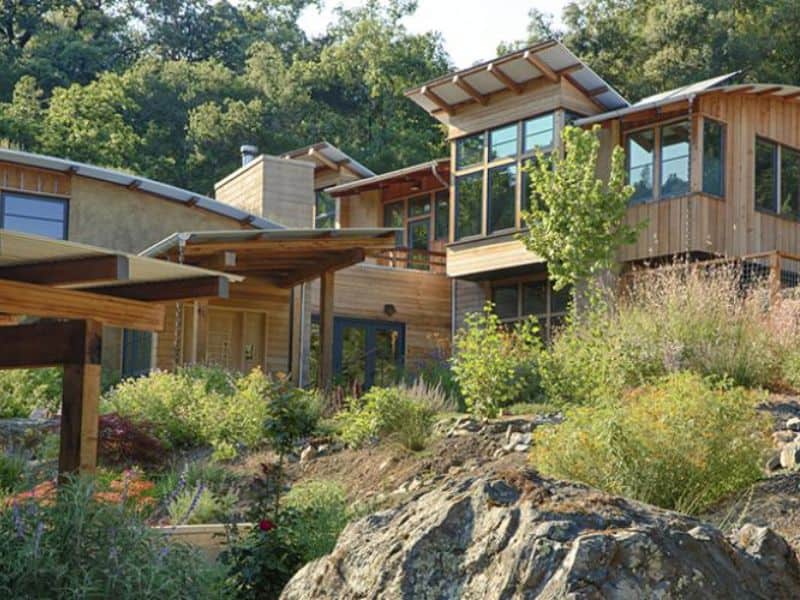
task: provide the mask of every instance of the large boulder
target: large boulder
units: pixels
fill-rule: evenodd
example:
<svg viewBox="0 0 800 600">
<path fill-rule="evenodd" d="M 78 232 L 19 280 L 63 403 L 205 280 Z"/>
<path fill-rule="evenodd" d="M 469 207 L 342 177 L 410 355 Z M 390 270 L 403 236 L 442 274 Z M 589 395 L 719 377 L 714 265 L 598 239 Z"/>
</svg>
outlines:
<svg viewBox="0 0 800 600">
<path fill-rule="evenodd" d="M 609 495 L 580 485 L 541 479 L 531 473 L 513 473 L 447 481 L 436 489 L 422 493 L 397 508 L 371 515 L 347 526 L 333 552 L 301 569 L 286 587 L 281 599 L 422 599 L 603 598 L 703 598 L 796 598 L 800 589 L 800 564 L 785 540 L 770 530 L 747 525 L 730 541 L 718 530 L 692 518 Z"/>
</svg>

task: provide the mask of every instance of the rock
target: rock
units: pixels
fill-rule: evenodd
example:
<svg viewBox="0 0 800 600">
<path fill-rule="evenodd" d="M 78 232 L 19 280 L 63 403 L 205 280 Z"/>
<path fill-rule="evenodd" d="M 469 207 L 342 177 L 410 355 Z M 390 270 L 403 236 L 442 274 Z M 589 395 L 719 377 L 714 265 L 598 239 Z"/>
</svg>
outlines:
<svg viewBox="0 0 800 600">
<path fill-rule="evenodd" d="M 796 432 L 800 432 L 800 417 L 792 417 L 786 421 L 786 429 Z"/>
<path fill-rule="evenodd" d="M 31 411 L 29 419 L 39 420 L 46 419 L 50 416 L 47 410 L 40 408 L 36 408 Z"/>
<path fill-rule="evenodd" d="M 780 454 L 775 454 L 766 462 L 765 467 L 766 472 L 773 472 L 781 469 L 781 463 Z"/>
<path fill-rule="evenodd" d="M 316 449 L 313 445 L 309 445 L 303 449 L 300 455 L 300 463 L 304 464 L 312 460 L 316 457 L 318 453 Z"/>
<path fill-rule="evenodd" d="M 521 443 L 517 443 L 519 444 L 514 445 L 513 450 L 514 452 L 518 452 L 522 453 L 527 452 L 530 450 L 530 444 Z"/>
<path fill-rule="evenodd" d="M 330 448 L 330 444 L 319 444 L 321 445 L 317 446 L 317 451 L 319 455 L 325 454 L 329 452 Z"/>
<path fill-rule="evenodd" d="M 794 441 L 797 436 L 795 432 L 788 430 L 781 430 L 773 433 L 772 435 L 773 443 L 774 447 L 779 448 L 786 444 Z"/>
<path fill-rule="evenodd" d="M 780 463 L 783 468 L 788 469 L 796 467 L 800 461 L 800 444 L 796 443 L 786 444 L 781 450 L 780 457 Z"/>
<path fill-rule="evenodd" d="M 407 492 L 412 492 L 420 488 L 422 484 L 422 481 L 418 478 L 414 478 L 414 479 L 410 481 L 406 487 Z"/>
<path fill-rule="evenodd" d="M 551 600 L 558 598 L 662 598 L 795 598 L 800 587 L 800 565 L 784 540 L 770 530 L 747 525 L 729 540 L 714 528 L 689 517 L 602 493 L 580 485 L 541 479 L 529 472 L 450 479 L 393 509 L 376 513 L 350 524 L 340 536 L 334 552 L 305 566 L 289 583 L 281 596 L 283 600 L 381 598 L 478 598 L 490 600 L 536 598 Z"/>
</svg>

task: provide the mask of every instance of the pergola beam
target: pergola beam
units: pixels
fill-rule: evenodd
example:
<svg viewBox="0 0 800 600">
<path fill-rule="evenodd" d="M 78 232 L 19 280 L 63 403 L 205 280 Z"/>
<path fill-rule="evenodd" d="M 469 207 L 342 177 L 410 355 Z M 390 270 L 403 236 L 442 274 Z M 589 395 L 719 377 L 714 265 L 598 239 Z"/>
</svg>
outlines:
<svg viewBox="0 0 800 600">
<path fill-rule="evenodd" d="M 164 326 L 165 309 L 162 305 L 145 303 L 140 301 L 116 298 L 86 292 L 6 280 L 0 280 L 0 313 L 51 318 L 94 319 L 111 326 L 149 331 L 162 331 Z"/>
<path fill-rule="evenodd" d="M 494 63 L 490 63 L 487 67 L 487 71 L 501 83 L 510 90 L 520 95 L 524 90 L 524 86 L 516 82 L 503 71 L 499 66 Z"/>
<path fill-rule="evenodd" d="M 0 279 L 17 281 L 35 284 L 58 285 L 65 285 L 95 282 L 128 280 L 129 276 L 129 261 L 127 257 L 122 255 L 102 255 L 62 260 L 58 261 L 19 265 L 13 265 L 0 268 Z"/>
<path fill-rule="evenodd" d="M 183 300 L 213 298 L 229 298 L 229 283 L 227 277 L 215 276 L 199 277 L 161 281 L 155 284 L 151 283 L 135 283 L 91 288 L 84 291 L 115 297 L 150 302 L 176 301 Z"/>
<path fill-rule="evenodd" d="M 552 83 L 556 83 L 560 80 L 560 76 L 551 68 L 547 65 L 537 56 L 535 51 L 527 50 L 523 56 L 529 63 L 542 73 L 542 75 Z"/>
</svg>

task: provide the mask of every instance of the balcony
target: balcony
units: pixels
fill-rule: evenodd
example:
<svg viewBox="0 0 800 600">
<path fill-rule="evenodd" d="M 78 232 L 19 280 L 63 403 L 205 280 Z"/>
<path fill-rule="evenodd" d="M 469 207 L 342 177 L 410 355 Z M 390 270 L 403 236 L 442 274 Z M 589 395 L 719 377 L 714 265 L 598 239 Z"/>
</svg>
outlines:
<svg viewBox="0 0 800 600">
<path fill-rule="evenodd" d="M 383 266 L 402 269 L 408 269 L 425 271 L 437 274 L 446 274 L 446 253 L 437 251 L 418 249 L 411 249 L 407 247 L 397 247 L 391 249 L 383 250 L 368 261 Z"/>
</svg>

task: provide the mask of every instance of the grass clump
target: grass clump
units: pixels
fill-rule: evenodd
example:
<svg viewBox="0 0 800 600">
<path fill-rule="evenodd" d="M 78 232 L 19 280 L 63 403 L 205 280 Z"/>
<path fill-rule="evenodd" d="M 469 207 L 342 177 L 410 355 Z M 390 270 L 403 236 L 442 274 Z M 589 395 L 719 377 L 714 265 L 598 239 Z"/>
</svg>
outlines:
<svg viewBox="0 0 800 600">
<path fill-rule="evenodd" d="M 454 339 L 454 355 L 452 359 L 453 374 L 461 389 L 467 410 L 477 417 L 496 417 L 502 408 L 515 403 L 530 402 L 541 397 L 539 362 L 542 352 L 542 345 L 537 332 L 538 327 L 534 319 L 523 320 L 509 329 L 494 312 L 492 303 L 487 303 L 482 312 L 469 314 L 466 318 L 466 327 L 458 332 Z"/>
<path fill-rule="evenodd" d="M 428 396 L 420 394 L 421 388 L 410 389 L 405 387 L 379 388 L 375 387 L 359 399 L 352 399 L 349 408 L 336 416 L 336 421 L 339 428 L 339 437 L 350 447 L 361 447 L 372 438 L 383 438 L 396 441 L 409 450 L 416 451 L 424 449 L 429 441 L 437 412 L 443 407 L 438 396 Z"/>
<path fill-rule="evenodd" d="M 667 508 L 696 514 L 730 493 L 750 485 L 761 476 L 759 464 L 769 446 L 769 419 L 757 413 L 756 406 L 762 394 L 738 387 L 710 382 L 696 374 L 675 373 L 658 382 L 628 392 L 619 401 L 610 401 L 593 406 L 579 406 L 566 410 L 566 421 L 559 426 L 536 429 L 531 457 L 534 466 L 547 476 L 584 482 L 609 492 Z"/>
</svg>

